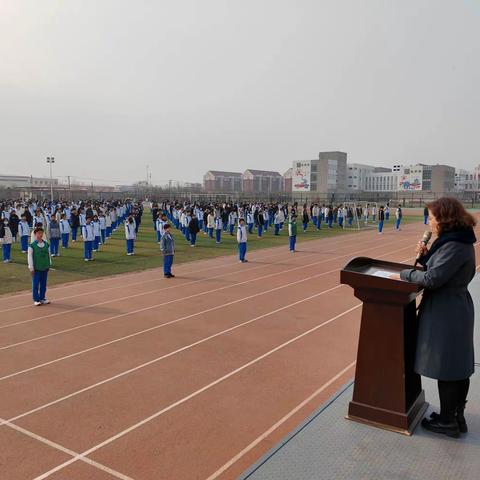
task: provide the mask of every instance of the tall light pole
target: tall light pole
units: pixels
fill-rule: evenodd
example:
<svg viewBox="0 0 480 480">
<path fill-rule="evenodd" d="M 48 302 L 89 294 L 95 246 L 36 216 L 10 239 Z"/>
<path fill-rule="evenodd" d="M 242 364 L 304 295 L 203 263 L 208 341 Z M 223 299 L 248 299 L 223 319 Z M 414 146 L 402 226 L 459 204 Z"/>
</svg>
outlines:
<svg viewBox="0 0 480 480">
<path fill-rule="evenodd" d="M 52 164 L 55 163 L 55 160 L 53 156 L 51 157 L 47 157 L 46 161 L 50 166 L 50 184 L 51 198 L 52 203 L 54 199 L 53 196 L 53 183 L 52 168 Z"/>
</svg>

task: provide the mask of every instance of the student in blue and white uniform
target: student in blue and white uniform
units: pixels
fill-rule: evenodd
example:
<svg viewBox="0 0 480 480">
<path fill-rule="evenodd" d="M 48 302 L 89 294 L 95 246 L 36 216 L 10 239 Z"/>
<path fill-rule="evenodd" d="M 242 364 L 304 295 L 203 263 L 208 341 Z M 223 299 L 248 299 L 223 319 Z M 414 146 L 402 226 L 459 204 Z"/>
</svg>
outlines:
<svg viewBox="0 0 480 480">
<path fill-rule="evenodd" d="M 11 230 L 9 226 L 9 220 L 5 217 L 1 222 L 0 229 L 0 242 L 2 246 L 2 257 L 4 263 L 9 263 L 11 255 L 11 249 L 13 238 Z"/>
<path fill-rule="evenodd" d="M 157 243 L 160 244 L 161 238 L 163 234 L 163 229 L 164 225 L 166 222 L 166 218 L 163 213 L 159 213 L 155 223 L 155 228 L 157 239 Z"/>
<path fill-rule="evenodd" d="M 102 210 L 98 216 L 99 226 L 100 224 L 101 243 L 104 244 L 105 244 L 106 240 L 106 219 L 105 215 Z"/>
<path fill-rule="evenodd" d="M 400 226 L 402 219 L 403 215 L 401 205 L 398 205 L 397 209 L 396 210 L 396 220 L 395 227 L 396 231 L 401 231 Z"/>
<path fill-rule="evenodd" d="M 60 216 L 62 217 L 61 218 L 59 224 L 62 242 L 62 248 L 68 248 L 69 237 L 70 235 L 71 229 L 70 224 L 67 218 L 65 213 Z"/>
<path fill-rule="evenodd" d="M 230 235 L 233 236 L 236 223 L 237 223 L 237 213 L 235 210 L 231 210 L 229 214 L 228 221 Z"/>
<path fill-rule="evenodd" d="M 274 216 L 274 235 L 277 236 L 279 235 L 281 221 L 279 211 L 276 211 L 275 215 Z"/>
<path fill-rule="evenodd" d="M 87 217 L 85 220 L 85 223 L 81 228 L 82 235 L 84 243 L 84 261 L 93 261 L 94 259 L 92 256 L 93 247 L 93 243 L 95 238 L 94 231 L 94 227 L 91 221 L 91 217 Z"/>
<path fill-rule="evenodd" d="M 51 216 L 48 225 L 48 235 L 50 242 L 50 252 L 52 257 L 59 256 L 59 244 L 61 236 L 60 226 L 55 217 L 56 216 Z"/>
<path fill-rule="evenodd" d="M 93 252 L 97 252 L 101 243 L 101 232 L 100 223 L 99 219 L 97 215 L 94 215 L 92 222 L 92 223 L 94 231 Z"/>
<path fill-rule="evenodd" d="M 215 227 L 215 217 L 213 213 L 211 212 L 208 213 L 207 222 L 208 234 L 210 238 L 213 238 L 213 234 Z"/>
<path fill-rule="evenodd" d="M 239 262 L 242 263 L 248 262 L 245 257 L 246 257 L 247 245 L 247 229 L 245 225 L 245 219 L 240 217 L 237 230 L 237 239 L 239 255 Z"/>
<path fill-rule="evenodd" d="M 216 243 L 219 244 L 221 243 L 221 236 L 223 225 L 223 223 L 220 215 L 215 218 L 215 223 L 216 239 Z"/>
<path fill-rule="evenodd" d="M 248 233 L 251 234 L 253 233 L 254 221 L 254 214 L 249 210 L 247 214 L 246 219 L 248 227 Z"/>
<path fill-rule="evenodd" d="M 383 205 L 381 205 L 379 209 L 378 216 L 378 233 L 381 234 L 383 233 L 383 227 L 385 218 L 385 214 Z"/>
<path fill-rule="evenodd" d="M 341 228 L 343 228 L 344 220 L 344 211 L 342 206 L 339 206 L 338 209 L 337 217 L 338 219 L 338 226 Z"/>
<path fill-rule="evenodd" d="M 388 203 L 385 208 L 385 219 L 388 223 L 390 219 L 390 208 Z"/>
<path fill-rule="evenodd" d="M 161 251 L 163 254 L 164 277 L 168 278 L 172 278 L 176 277 L 172 274 L 171 270 L 174 258 L 175 250 L 175 243 L 174 238 L 170 231 L 171 229 L 168 223 L 164 227 L 164 234 L 162 235 L 160 247 Z"/>
<path fill-rule="evenodd" d="M 136 238 L 135 225 L 135 221 L 132 216 L 129 216 L 125 224 L 126 252 L 127 256 L 134 255 L 134 243 Z"/>
<path fill-rule="evenodd" d="M 110 213 L 110 210 L 107 210 L 105 214 L 105 219 L 106 233 L 105 231 L 106 237 L 106 241 L 111 238 L 112 232 L 112 221 Z"/>
<path fill-rule="evenodd" d="M 26 253 L 28 252 L 28 248 L 30 232 L 30 227 L 27 221 L 26 216 L 25 214 L 22 214 L 21 219 L 18 226 L 22 253 Z"/>
<path fill-rule="evenodd" d="M 270 224 L 270 220 L 269 215 L 268 208 L 264 208 L 263 210 L 264 226 L 264 231 L 267 232 Z"/>
</svg>

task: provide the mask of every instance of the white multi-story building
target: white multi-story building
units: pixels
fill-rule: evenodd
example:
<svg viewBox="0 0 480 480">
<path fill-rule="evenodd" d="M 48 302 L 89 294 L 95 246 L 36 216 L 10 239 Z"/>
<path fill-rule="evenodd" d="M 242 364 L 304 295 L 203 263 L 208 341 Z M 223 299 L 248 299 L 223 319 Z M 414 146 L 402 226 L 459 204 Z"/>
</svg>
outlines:
<svg viewBox="0 0 480 480">
<path fill-rule="evenodd" d="M 371 192 L 393 192 L 398 190 L 398 173 L 390 171 L 388 172 L 383 171 L 381 172 L 374 172 L 365 177 L 365 182 L 364 191 Z"/>
<path fill-rule="evenodd" d="M 354 163 L 352 164 L 347 164 L 347 190 L 350 192 L 362 191 L 365 190 L 366 178 L 371 175 L 375 172 L 376 167 L 368 165 Z"/>
<path fill-rule="evenodd" d="M 460 192 L 468 191 L 470 192 L 474 191 L 478 191 L 479 184 L 478 180 L 479 176 L 479 167 L 477 166 L 474 172 L 468 171 L 464 169 L 455 169 L 455 191 Z"/>
</svg>

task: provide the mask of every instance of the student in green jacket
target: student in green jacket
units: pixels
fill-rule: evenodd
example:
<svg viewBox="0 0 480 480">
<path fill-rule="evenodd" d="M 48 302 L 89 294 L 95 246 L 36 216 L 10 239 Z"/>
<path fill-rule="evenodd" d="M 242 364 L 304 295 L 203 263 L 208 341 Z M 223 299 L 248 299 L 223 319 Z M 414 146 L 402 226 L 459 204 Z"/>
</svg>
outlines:
<svg viewBox="0 0 480 480">
<path fill-rule="evenodd" d="M 295 252 L 296 239 L 297 235 L 297 228 L 296 217 L 297 216 L 293 215 L 290 218 L 289 225 L 288 223 L 289 242 L 290 252 L 293 253 Z"/>
<path fill-rule="evenodd" d="M 47 280 L 49 269 L 51 265 L 51 261 L 48 242 L 43 239 L 44 231 L 42 227 L 36 227 L 33 232 L 35 238 L 28 248 L 28 267 L 32 275 L 32 289 L 34 304 L 36 306 L 44 305 L 50 303 L 46 298 Z"/>
</svg>

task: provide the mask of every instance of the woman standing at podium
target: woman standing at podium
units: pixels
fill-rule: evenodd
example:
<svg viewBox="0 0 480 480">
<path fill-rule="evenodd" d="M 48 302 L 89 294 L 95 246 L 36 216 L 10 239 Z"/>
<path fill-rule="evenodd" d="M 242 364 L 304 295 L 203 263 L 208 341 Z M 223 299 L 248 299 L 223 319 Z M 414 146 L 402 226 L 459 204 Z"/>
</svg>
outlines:
<svg viewBox="0 0 480 480">
<path fill-rule="evenodd" d="M 419 311 L 419 328 L 415 361 L 415 370 L 418 374 L 438 380 L 438 386 L 441 410 L 422 420 L 422 426 L 431 431 L 454 437 L 467 431 L 464 412 L 469 386 L 469 378 L 474 372 L 474 353 L 473 340 L 474 308 L 472 300 L 467 288 L 476 271 L 474 244 L 476 240 L 473 228 L 476 223 L 474 217 L 467 212 L 459 201 L 453 198 L 444 197 L 428 204 L 430 230 L 438 236 L 429 249 L 420 241 L 417 247 L 417 254 L 421 255 L 419 263 L 423 266 L 423 270 L 408 269 L 400 273 L 401 279 L 422 285 L 425 289 Z"/>
</svg>

